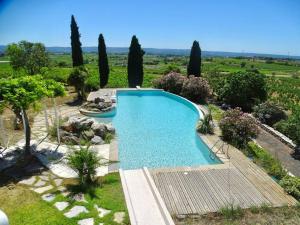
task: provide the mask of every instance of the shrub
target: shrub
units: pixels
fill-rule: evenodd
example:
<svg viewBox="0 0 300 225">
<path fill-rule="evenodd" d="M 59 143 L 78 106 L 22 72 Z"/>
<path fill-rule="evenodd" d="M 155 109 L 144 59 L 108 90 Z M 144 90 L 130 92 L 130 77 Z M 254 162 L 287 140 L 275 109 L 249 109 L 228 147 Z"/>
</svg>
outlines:
<svg viewBox="0 0 300 225">
<path fill-rule="evenodd" d="M 89 147 L 82 147 L 81 145 L 79 150 L 74 150 L 68 155 L 67 159 L 70 166 L 72 168 L 76 171 L 79 177 L 80 185 L 84 186 L 93 182 L 96 174 L 96 168 L 101 165 L 100 162 L 100 157 L 98 157 L 97 152 L 90 150 Z"/>
<path fill-rule="evenodd" d="M 173 72 L 168 73 L 170 74 L 165 75 L 159 79 L 155 81 L 154 80 L 154 85 L 156 88 L 163 89 L 166 91 L 179 95 L 181 93 L 182 87 L 184 82 L 187 78 L 179 73 Z"/>
<path fill-rule="evenodd" d="M 253 111 L 254 111 L 253 115 L 261 121 L 261 122 L 271 126 L 277 122 L 283 119 L 286 119 L 286 115 L 284 111 L 278 106 L 272 103 L 266 102 L 254 107 Z"/>
<path fill-rule="evenodd" d="M 236 146 L 241 148 L 245 147 L 248 142 L 252 138 L 256 137 L 258 133 L 258 129 L 255 120 L 249 116 L 242 112 L 240 108 L 236 108 L 226 111 L 223 116 L 223 117 L 220 122 L 220 126 L 224 140 L 229 142 Z"/>
<path fill-rule="evenodd" d="M 274 125 L 274 128 L 284 134 L 291 139 L 299 146 L 300 146 L 300 111 L 299 109 L 293 111 L 292 115 L 289 116 L 287 120 L 284 120 L 280 121 Z"/>
<path fill-rule="evenodd" d="M 97 91 L 99 88 L 100 83 L 99 80 L 99 76 L 96 74 L 92 74 L 87 77 L 85 87 L 85 91 L 89 92 L 93 91 Z"/>
<path fill-rule="evenodd" d="M 294 197 L 298 200 L 300 200 L 300 178 L 298 177 L 286 176 L 279 182 L 282 187 L 283 187 L 286 192 Z"/>
<path fill-rule="evenodd" d="M 241 207 L 240 206 L 236 206 L 233 204 L 231 204 L 227 206 L 221 208 L 219 212 L 221 215 L 225 217 L 225 219 L 230 220 L 232 220 L 240 218 L 244 215 L 244 213 Z"/>
<path fill-rule="evenodd" d="M 203 134 L 212 134 L 214 133 L 214 129 L 212 123 L 213 119 L 212 121 L 212 116 L 210 112 L 208 113 L 210 114 L 207 114 L 203 117 L 205 118 L 201 118 L 197 127 L 197 131 Z"/>
<path fill-rule="evenodd" d="M 170 64 L 172 65 L 168 65 L 168 67 L 164 70 L 164 74 L 168 74 L 172 72 L 178 73 L 182 73 L 181 72 L 180 68 L 176 65 Z"/>
<path fill-rule="evenodd" d="M 203 78 L 190 75 L 188 79 L 185 80 L 182 87 L 181 94 L 182 96 L 187 98 L 190 100 L 198 103 L 199 102 L 205 102 L 207 99 L 211 94 L 211 90 L 209 85 L 207 81 Z"/>
<path fill-rule="evenodd" d="M 220 97 L 223 101 L 230 105 L 234 107 L 240 107 L 246 111 L 251 111 L 254 105 L 263 101 L 266 99 L 267 95 L 266 83 L 264 75 L 251 72 L 238 72 L 234 73 L 227 78 L 224 86 L 221 90 Z"/>
<path fill-rule="evenodd" d="M 281 165 L 280 161 L 276 159 L 268 152 L 264 149 L 260 147 L 253 142 L 250 142 L 247 146 L 246 151 L 254 158 L 254 162 L 264 168 L 269 175 L 274 177 L 277 179 L 281 179 L 287 175 L 287 173 Z"/>
<path fill-rule="evenodd" d="M 226 80 L 227 75 L 223 74 L 219 71 L 216 69 L 212 69 L 214 70 L 210 70 L 206 73 L 204 73 L 204 77 L 208 82 L 210 86 L 213 90 L 213 91 L 217 98 L 217 100 L 220 100 L 220 97 L 222 93 L 222 88 L 224 87 Z"/>
<path fill-rule="evenodd" d="M 75 67 L 70 74 L 68 78 L 68 84 L 74 86 L 76 91 L 78 95 L 78 99 L 84 99 L 85 97 L 85 82 L 88 76 L 88 71 L 83 67 Z"/>
</svg>

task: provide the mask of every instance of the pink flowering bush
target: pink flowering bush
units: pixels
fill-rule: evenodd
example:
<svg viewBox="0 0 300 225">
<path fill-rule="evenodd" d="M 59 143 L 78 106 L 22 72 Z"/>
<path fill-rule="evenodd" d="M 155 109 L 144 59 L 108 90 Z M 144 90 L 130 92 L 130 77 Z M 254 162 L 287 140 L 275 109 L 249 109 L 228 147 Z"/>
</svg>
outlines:
<svg viewBox="0 0 300 225">
<path fill-rule="evenodd" d="M 154 82 L 154 85 L 156 88 L 163 89 L 166 91 L 179 95 L 181 93 L 182 87 L 184 82 L 187 78 L 179 73 L 174 72 L 170 72 Z"/>
<path fill-rule="evenodd" d="M 196 77 L 192 75 L 190 75 L 189 78 L 184 81 L 181 92 L 181 95 L 186 98 L 194 102 L 198 102 L 196 103 L 202 102 L 206 102 L 207 99 L 211 94 L 212 93 L 210 87 L 208 83 L 204 78 L 200 77 Z"/>
<path fill-rule="evenodd" d="M 242 148 L 244 148 L 250 140 L 251 138 L 255 138 L 258 134 L 258 130 L 255 119 L 242 112 L 240 108 L 236 108 L 226 111 L 223 116 L 223 117 L 220 122 L 220 128 L 222 132 L 223 139 L 231 143 L 237 147 Z"/>
</svg>

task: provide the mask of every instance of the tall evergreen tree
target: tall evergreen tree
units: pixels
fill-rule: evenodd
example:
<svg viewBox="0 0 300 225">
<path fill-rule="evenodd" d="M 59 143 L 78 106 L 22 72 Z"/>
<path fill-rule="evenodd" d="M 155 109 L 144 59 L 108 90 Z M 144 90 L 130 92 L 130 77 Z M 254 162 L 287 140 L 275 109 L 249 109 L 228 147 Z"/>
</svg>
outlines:
<svg viewBox="0 0 300 225">
<path fill-rule="evenodd" d="M 197 77 L 201 76 L 201 50 L 198 41 L 194 41 L 193 44 L 192 49 L 191 47 L 190 58 L 189 63 L 187 68 L 187 72 L 188 76 L 190 75 L 194 75 Z"/>
<path fill-rule="evenodd" d="M 73 15 L 71 17 L 71 39 L 72 55 L 73 67 L 79 66 L 83 65 L 83 57 L 82 52 L 80 39 L 80 35 L 77 24 Z"/>
<path fill-rule="evenodd" d="M 132 37 L 131 44 L 129 49 L 128 58 L 128 65 L 127 69 L 128 73 L 128 83 L 129 87 L 133 88 L 137 86 L 142 86 L 143 80 L 143 58 L 144 52 L 141 47 L 135 35 Z"/>
<path fill-rule="evenodd" d="M 103 88 L 107 84 L 109 76 L 109 68 L 107 55 L 106 51 L 106 47 L 103 35 L 101 34 L 100 33 L 98 40 L 98 64 L 100 80 L 100 87 Z"/>
</svg>

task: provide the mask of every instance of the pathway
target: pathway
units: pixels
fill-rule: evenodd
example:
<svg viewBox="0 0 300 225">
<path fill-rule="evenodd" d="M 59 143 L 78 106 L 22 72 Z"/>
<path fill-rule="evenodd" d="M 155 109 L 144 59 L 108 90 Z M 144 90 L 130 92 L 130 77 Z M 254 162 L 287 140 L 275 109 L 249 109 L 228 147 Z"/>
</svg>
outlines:
<svg viewBox="0 0 300 225">
<path fill-rule="evenodd" d="M 300 160 L 295 160 L 291 155 L 291 154 L 294 150 L 284 144 L 279 140 L 271 134 L 259 127 L 260 132 L 257 138 L 256 137 L 256 142 L 262 147 L 272 154 L 275 158 L 279 159 L 283 166 L 290 172 L 294 175 L 300 177 Z"/>
</svg>

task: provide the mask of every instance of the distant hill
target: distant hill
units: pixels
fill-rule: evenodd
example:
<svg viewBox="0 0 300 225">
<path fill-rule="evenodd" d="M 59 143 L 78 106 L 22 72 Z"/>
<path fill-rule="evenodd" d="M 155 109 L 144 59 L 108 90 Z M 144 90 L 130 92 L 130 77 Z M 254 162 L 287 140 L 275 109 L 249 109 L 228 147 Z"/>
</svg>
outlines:
<svg viewBox="0 0 300 225">
<path fill-rule="evenodd" d="M 300 59 L 300 56 L 275 55 L 273 54 L 250 53 L 225 52 L 217 51 L 203 51 L 202 53 L 204 57 L 262 57 L 283 58 Z M 155 55 L 159 55 L 168 56 L 166 55 L 175 56 L 185 56 L 189 55 L 190 50 L 188 49 L 170 49 L 148 48 L 143 48 L 146 53 L 146 54 Z M 124 47 L 107 47 L 107 52 L 113 54 L 127 54 L 128 52 L 128 48 Z M 69 53 L 71 52 L 71 48 L 69 47 L 46 47 L 48 52 L 55 53 Z M 83 51 L 89 53 L 97 52 L 98 51 L 97 47 L 82 47 Z M 4 52 L 6 47 L 5 45 L 0 45 L 0 52 Z"/>
</svg>

